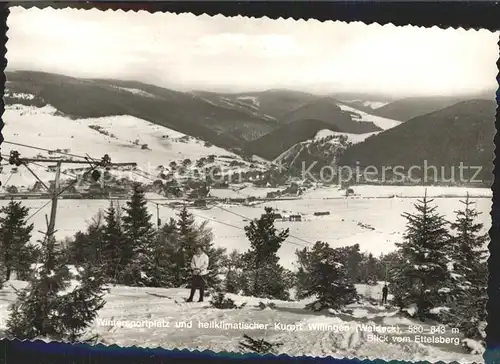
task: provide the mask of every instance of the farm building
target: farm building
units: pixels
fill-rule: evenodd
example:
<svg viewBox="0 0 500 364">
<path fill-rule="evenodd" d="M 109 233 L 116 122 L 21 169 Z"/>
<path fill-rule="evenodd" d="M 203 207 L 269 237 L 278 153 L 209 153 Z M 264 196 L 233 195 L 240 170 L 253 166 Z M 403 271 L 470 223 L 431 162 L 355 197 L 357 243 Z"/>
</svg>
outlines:
<svg viewBox="0 0 500 364">
<path fill-rule="evenodd" d="M 330 212 L 329 211 L 325 211 L 323 212 L 314 212 L 314 216 L 323 216 L 330 215 Z"/>
<path fill-rule="evenodd" d="M 276 220 L 282 220 L 283 218 L 283 216 L 281 214 L 277 213 L 276 213 L 272 215 L 273 219 Z"/>
</svg>

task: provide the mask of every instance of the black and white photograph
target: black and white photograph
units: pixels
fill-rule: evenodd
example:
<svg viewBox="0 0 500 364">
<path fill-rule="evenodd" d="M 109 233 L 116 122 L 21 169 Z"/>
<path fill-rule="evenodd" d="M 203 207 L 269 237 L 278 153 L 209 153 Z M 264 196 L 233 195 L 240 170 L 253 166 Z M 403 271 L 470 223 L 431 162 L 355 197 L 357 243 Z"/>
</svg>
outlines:
<svg viewBox="0 0 500 364">
<path fill-rule="evenodd" d="M 488 268 L 491 216 L 499 34 L 484 30 L 449 29 L 307 20 L 234 17 L 162 13 L 16 7 L 9 9 L 0 177 L 0 338 L 223 352 L 346 358 L 469 363 L 484 363 Z"/>
</svg>

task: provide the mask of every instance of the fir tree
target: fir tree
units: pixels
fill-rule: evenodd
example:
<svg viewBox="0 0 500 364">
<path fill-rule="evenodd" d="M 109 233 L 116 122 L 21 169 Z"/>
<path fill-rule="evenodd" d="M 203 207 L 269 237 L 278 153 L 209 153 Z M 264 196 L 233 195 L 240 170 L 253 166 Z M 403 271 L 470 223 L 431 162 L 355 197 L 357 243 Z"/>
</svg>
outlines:
<svg viewBox="0 0 500 364">
<path fill-rule="evenodd" d="M 88 224 L 86 231 L 82 232 L 80 231 L 76 233 L 73 240 L 69 245 L 67 252 L 69 259 L 69 263 L 77 265 L 86 264 L 90 263 L 97 266 L 102 264 L 102 257 L 104 222 L 102 211 L 99 211 L 93 219 Z"/>
<path fill-rule="evenodd" d="M 200 246 L 209 259 L 209 264 L 208 273 L 205 278 L 207 286 L 212 288 L 219 289 L 220 281 L 219 276 L 221 265 L 225 257 L 226 250 L 223 248 L 216 248 L 213 243 L 213 236 L 212 232 L 207 226 L 208 222 L 206 221 L 196 225 L 193 215 L 184 206 L 178 215 L 177 228 L 177 232 L 179 248 L 177 254 L 178 266 L 181 284 L 188 284 L 191 280 L 192 272 L 190 266 L 191 259 L 195 253 L 197 246 Z"/>
<path fill-rule="evenodd" d="M 249 225 L 245 226 L 245 233 L 250 242 L 251 248 L 243 255 L 247 266 L 247 277 L 248 285 L 245 293 L 257 297 L 266 297 L 270 298 L 278 296 L 286 296 L 288 291 L 287 283 L 283 275 L 287 273 L 279 264 L 279 259 L 277 253 L 283 242 L 289 237 L 289 229 L 278 232 L 274 225 L 274 213 L 272 208 L 266 207 L 265 212 L 260 218 L 251 221 Z"/>
<path fill-rule="evenodd" d="M 299 285 L 297 295 L 299 299 L 311 297 L 317 297 L 316 301 L 305 307 L 318 311 L 327 308 L 338 309 L 357 300 L 358 296 L 355 288 L 348 276 L 348 271 L 345 265 L 345 249 L 334 249 L 322 242 L 317 242 L 310 250 L 306 248 L 296 253 L 298 258 L 299 268 L 297 273 Z"/>
<path fill-rule="evenodd" d="M 122 218 L 123 224 L 125 246 L 122 251 L 123 269 L 120 279 L 121 283 L 129 285 L 147 285 L 149 279 L 145 272 L 152 270 L 154 262 L 151 256 L 152 246 L 156 237 L 156 232 L 151 222 L 151 215 L 148 211 L 147 204 L 143 189 L 138 185 L 136 185 L 130 200 L 124 210 L 124 214 Z"/>
<path fill-rule="evenodd" d="M 486 322 L 487 315 L 486 306 L 488 297 L 487 290 L 488 276 L 486 260 L 488 253 L 485 247 L 488 240 L 487 234 L 481 232 L 484 224 L 477 222 L 480 213 L 475 209 L 467 194 L 466 200 L 460 201 L 464 206 L 463 210 L 455 211 L 456 219 L 451 225 L 453 236 L 451 237 L 452 249 L 454 287 L 451 313 L 451 320 L 454 326 L 458 328 L 469 337 L 476 339 L 482 339 L 479 327 L 481 322 Z"/>
<path fill-rule="evenodd" d="M 87 263 L 87 270 L 80 270 L 79 285 L 68 293 L 71 276 L 67 268 L 64 256 L 53 238 L 42 241 L 42 264 L 32 277 L 27 287 L 19 292 L 17 299 L 10 307 L 10 315 L 7 321 L 7 335 L 19 339 L 27 339 L 44 338 L 59 341 L 63 340 L 76 341 L 86 332 L 82 331 L 91 324 L 97 315 L 97 311 L 104 306 L 103 296 L 102 277 L 99 268 Z"/>
<path fill-rule="evenodd" d="M 103 273 L 100 267 L 86 264 L 78 268 L 79 273 L 77 279 L 80 284 L 71 291 L 61 297 L 60 307 L 57 318 L 64 330 L 64 334 L 66 339 L 73 342 L 79 340 L 82 336 L 87 334 L 86 330 L 96 318 L 99 310 L 105 305 L 104 296 L 106 290 L 103 288 L 106 277 Z"/>
<path fill-rule="evenodd" d="M 396 250 L 387 254 L 383 254 L 379 257 L 378 261 L 377 274 L 377 280 L 387 282 L 389 281 L 391 276 L 391 272 L 394 272 L 395 274 L 406 266 L 406 262 L 403 257 L 400 250 Z"/>
<path fill-rule="evenodd" d="M 225 288 L 226 292 L 231 293 L 237 294 L 244 290 L 245 287 L 244 282 L 244 265 L 243 258 L 242 254 L 235 250 L 233 250 L 227 257 L 226 267 Z"/>
<path fill-rule="evenodd" d="M 73 238 L 68 240 L 67 252 L 68 260 L 69 264 L 79 264 L 85 261 L 85 257 L 89 254 L 89 248 L 90 242 L 86 233 L 81 231 L 75 233 Z"/>
<path fill-rule="evenodd" d="M 369 253 L 363 261 L 362 267 L 361 268 L 363 275 L 363 279 L 364 283 L 369 284 L 376 284 L 377 280 L 377 272 L 379 268 L 379 264 L 378 260 L 374 257 L 372 253 Z"/>
<path fill-rule="evenodd" d="M 161 287 L 180 287 L 180 275 L 178 255 L 178 249 L 177 222 L 172 217 L 159 231 L 152 248 L 152 255 L 154 262 L 152 269 L 147 273 L 151 278 L 150 286 Z"/>
<path fill-rule="evenodd" d="M 112 203 L 106 212 L 104 226 L 102 232 L 102 261 L 106 276 L 113 281 L 116 281 L 120 267 L 121 267 L 124 244 L 124 238 L 121 226 L 121 222 L 117 216 L 117 212 Z"/>
<path fill-rule="evenodd" d="M 360 252 L 360 246 L 356 243 L 355 245 L 338 248 L 339 253 L 343 255 L 345 264 L 345 268 L 347 272 L 347 276 L 354 282 L 359 283 L 361 282 L 364 275 L 364 271 L 359 268 L 363 262 L 363 256 Z"/>
<path fill-rule="evenodd" d="M 11 312 L 7 322 L 7 335 L 13 337 L 20 339 L 49 338 L 55 340 L 61 340 L 65 338 L 65 328 L 58 318 L 61 306 L 61 292 L 65 291 L 69 284 L 69 273 L 67 267 L 62 262 L 62 253 L 57 249 L 54 237 L 47 238 L 42 242 L 41 255 L 41 265 L 35 272 L 26 288 L 18 292 L 17 300 L 10 307 Z"/>
<path fill-rule="evenodd" d="M 195 223 L 193 215 L 192 216 L 187 209 L 185 205 L 179 213 L 177 221 L 178 243 L 177 259 L 178 269 L 178 279 L 181 285 L 188 283 L 190 275 L 190 259 L 194 254 L 196 249 L 197 239 L 195 228 Z"/>
<path fill-rule="evenodd" d="M 4 216 L 0 217 L 0 265 L 2 265 L 4 270 L 4 280 L 10 280 L 12 271 L 16 271 L 19 280 L 28 276 L 32 264 L 36 261 L 38 253 L 37 248 L 29 244 L 33 228 L 33 224 L 27 225 L 27 218 L 30 209 L 25 207 L 19 202 L 11 200 L 7 206 L 1 208 L 0 211 Z"/>
<path fill-rule="evenodd" d="M 434 201 L 428 199 L 426 195 L 414 205 L 417 210 L 417 214 L 404 213 L 403 215 L 407 220 L 403 243 L 396 243 L 406 264 L 404 266 L 391 269 L 392 281 L 390 289 L 393 294 L 396 304 L 402 309 L 412 304 L 416 304 L 418 317 L 422 320 L 428 315 L 429 310 L 443 302 L 449 280 L 448 264 L 449 260 L 449 234 L 446 228 L 447 222 L 443 217 L 436 212 L 436 207 L 429 205 Z"/>
<path fill-rule="evenodd" d="M 168 283 L 164 286 L 171 287 L 178 287 L 182 285 L 183 279 L 181 267 L 184 263 L 181 258 L 180 251 L 180 246 L 177 226 L 177 222 L 173 217 L 168 222 L 163 225 L 158 234 L 158 247 L 160 250 L 159 254 L 163 253 L 166 257 L 166 262 L 164 266 L 170 279 Z"/>
</svg>

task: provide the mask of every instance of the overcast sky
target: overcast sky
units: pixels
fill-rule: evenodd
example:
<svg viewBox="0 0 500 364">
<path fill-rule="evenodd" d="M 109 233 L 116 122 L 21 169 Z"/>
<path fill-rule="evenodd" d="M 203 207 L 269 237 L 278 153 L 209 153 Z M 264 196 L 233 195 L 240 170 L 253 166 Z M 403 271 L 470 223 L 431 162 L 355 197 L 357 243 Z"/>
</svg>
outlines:
<svg viewBox="0 0 500 364">
<path fill-rule="evenodd" d="M 8 22 L 8 70 L 28 69 L 59 73 L 76 77 L 113 78 L 137 80 L 182 90 L 189 89 L 244 91 L 284 88 L 315 92 L 381 92 L 398 96 L 465 93 L 496 88 L 498 49 L 498 34 L 487 31 L 443 30 L 435 27 L 431 29 L 373 25 L 353 23 L 260 19 L 232 18 L 139 12 L 36 9 L 25 10 L 20 7 L 12 7 Z"/>
</svg>

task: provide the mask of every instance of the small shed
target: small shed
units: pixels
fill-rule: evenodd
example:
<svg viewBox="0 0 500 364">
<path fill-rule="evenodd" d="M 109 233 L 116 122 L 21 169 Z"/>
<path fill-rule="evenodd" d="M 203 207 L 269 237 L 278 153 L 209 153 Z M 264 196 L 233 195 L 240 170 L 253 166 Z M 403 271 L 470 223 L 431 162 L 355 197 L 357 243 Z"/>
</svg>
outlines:
<svg viewBox="0 0 500 364">
<path fill-rule="evenodd" d="M 314 212 L 314 216 L 323 216 L 330 215 L 330 212 L 328 211 L 324 211 L 322 212 Z"/>
</svg>

